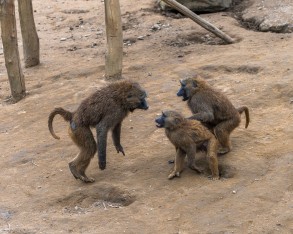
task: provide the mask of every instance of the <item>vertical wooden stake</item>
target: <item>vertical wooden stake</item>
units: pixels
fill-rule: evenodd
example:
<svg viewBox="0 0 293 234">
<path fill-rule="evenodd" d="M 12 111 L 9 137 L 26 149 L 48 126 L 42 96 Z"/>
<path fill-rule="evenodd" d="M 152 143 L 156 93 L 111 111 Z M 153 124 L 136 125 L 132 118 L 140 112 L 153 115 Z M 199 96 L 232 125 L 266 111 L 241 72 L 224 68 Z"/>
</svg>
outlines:
<svg viewBox="0 0 293 234">
<path fill-rule="evenodd" d="M 17 102 L 25 96 L 25 82 L 21 67 L 18 48 L 17 35 L 15 15 L 15 9 L 14 0 L 0 0 L 0 13 L 1 31 L 1 35 L 3 44 L 5 63 L 7 70 L 11 91 L 12 96 L 13 100 Z"/>
<path fill-rule="evenodd" d="M 106 74 L 105 73 L 106 79 L 122 79 L 122 69 L 123 47 L 122 29 L 121 16 L 119 0 L 104 0 L 105 7 L 105 19 L 106 23 L 107 45 L 106 64 L 105 68 Z"/>
<path fill-rule="evenodd" d="M 24 55 L 25 67 L 30 67 L 38 65 L 40 62 L 39 53 L 40 55 L 39 40 L 36 29 L 33 15 L 33 11 L 32 0 L 18 0 L 19 16 L 22 36 L 23 42 L 23 47 Z"/>
</svg>

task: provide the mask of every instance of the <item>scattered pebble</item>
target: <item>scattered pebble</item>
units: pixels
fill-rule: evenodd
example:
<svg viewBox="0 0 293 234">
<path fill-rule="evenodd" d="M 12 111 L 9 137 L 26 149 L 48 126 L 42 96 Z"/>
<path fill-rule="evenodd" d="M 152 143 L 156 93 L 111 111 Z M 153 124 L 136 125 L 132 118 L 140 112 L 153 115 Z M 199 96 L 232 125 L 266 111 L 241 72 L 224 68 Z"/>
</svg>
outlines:
<svg viewBox="0 0 293 234">
<path fill-rule="evenodd" d="M 60 41 L 66 41 L 67 38 L 61 38 Z"/>
<path fill-rule="evenodd" d="M 96 47 L 97 46 L 97 42 L 96 44 L 95 42 L 91 44 L 91 48 Z"/>
<path fill-rule="evenodd" d="M 236 190 L 233 190 L 232 193 L 235 194 L 236 194 Z"/>
<path fill-rule="evenodd" d="M 151 28 L 152 31 L 157 31 L 161 29 L 161 26 L 158 24 L 154 24 Z"/>
<path fill-rule="evenodd" d="M 144 36 L 140 36 L 136 38 L 139 40 L 144 40 Z"/>
</svg>

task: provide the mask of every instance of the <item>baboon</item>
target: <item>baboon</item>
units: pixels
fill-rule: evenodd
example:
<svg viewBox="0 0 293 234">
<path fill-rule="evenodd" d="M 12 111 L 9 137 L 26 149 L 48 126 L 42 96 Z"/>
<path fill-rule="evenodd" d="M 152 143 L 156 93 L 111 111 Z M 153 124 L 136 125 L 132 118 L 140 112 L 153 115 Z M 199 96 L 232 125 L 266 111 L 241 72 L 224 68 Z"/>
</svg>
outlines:
<svg viewBox="0 0 293 234">
<path fill-rule="evenodd" d="M 213 133 L 208 130 L 200 121 L 188 119 L 184 118 L 182 115 L 175 111 L 164 111 L 161 116 L 155 120 L 157 128 L 165 128 L 166 135 L 172 144 L 175 146 L 176 150 L 175 164 L 173 169 L 167 178 L 171 179 L 177 176 L 179 177 L 182 170 L 185 157 L 187 154 L 188 166 L 192 169 L 201 172 L 202 170 L 195 165 L 195 155 L 197 150 L 197 146 L 203 142 L 207 142 L 207 157 L 213 180 L 219 179 L 219 174 L 217 154 L 218 142 Z"/>
<path fill-rule="evenodd" d="M 188 78 L 180 81 L 181 87 L 176 96 L 183 96 L 183 101 L 187 101 L 189 107 L 193 114 L 190 118 L 200 121 L 206 126 L 213 131 L 215 135 L 222 147 L 219 149 L 218 153 L 223 154 L 228 153 L 232 148 L 230 140 L 230 134 L 235 128 L 239 126 L 241 120 L 241 116 L 242 112 L 245 112 L 246 119 L 246 123 L 245 128 L 247 128 L 250 120 L 248 107 L 244 106 L 236 109 L 226 96 L 222 93 L 214 89 L 209 85 L 203 79 L 198 76 L 193 77 L 195 78 Z"/>
<path fill-rule="evenodd" d="M 94 182 L 94 179 L 86 176 L 85 171 L 94 155 L 98 150 L 99 168 L 103 171 L 106 167 L 106 156 L 107 134 L 110 129 L 112 130 L 112 138 L 118 154 L 120 152 L 125 155 L 123 148 L 120 143 L 120 138 L 122 121 L 128 114 L 136 109 L 148 110 L 148 105 L 146 101 L 146 92 L 142 89 L 138 83 L 126 80 L 116 82 L 112 83 L 105 87 L 95 92 L 84 100 L 80 104 L 76 111 L 72 112 L 65 110 L 60 107 L 53 110 L 50 114 L 48 120 L 48 124 L 49 130 L 53 137 L 57 139 L 61 139 L 54 133 L 52 124 L 54 117 L 58 114 L 62 116 L 64 120 L 70 123 L 69 126 L 68 133 L 72 140 L 78 147 L 80 151 L 78 155 L 69 163 L 70 170 L 74 177 L 84 182 Z M 94 137 L 90 127 L 95 127 L 97 136 L 97 144 Z"/>
</svg>

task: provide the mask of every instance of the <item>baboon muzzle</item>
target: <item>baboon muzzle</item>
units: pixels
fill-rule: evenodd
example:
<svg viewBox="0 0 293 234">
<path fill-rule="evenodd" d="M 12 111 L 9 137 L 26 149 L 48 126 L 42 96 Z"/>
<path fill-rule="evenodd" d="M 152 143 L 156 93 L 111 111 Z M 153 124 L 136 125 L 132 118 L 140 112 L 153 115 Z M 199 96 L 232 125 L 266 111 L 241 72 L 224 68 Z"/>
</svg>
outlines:
<svg viewBox="0 0 293 234">
<path fill-rule="evenodd" d="M 164 126 L 164 120 L 163 116 L 156 118 L 155 121 L 157 124 L 155 125 L 159 128 L 163 128 Z"/>
<path fill-rule="evenodd" d="M 149 107 L 146 101 L 147 100 L 142 100 L 138 108 L 139 109 L 147 110 Z"/>
<path fill-rule="evenodd" d="M 188 100 L 188 97 L 184 88 L 182 86 L 177 93 L 177 96 L 180 97 L 182 96 L 184 98 L 181 100 L 185 101 Z"/>
</svg>

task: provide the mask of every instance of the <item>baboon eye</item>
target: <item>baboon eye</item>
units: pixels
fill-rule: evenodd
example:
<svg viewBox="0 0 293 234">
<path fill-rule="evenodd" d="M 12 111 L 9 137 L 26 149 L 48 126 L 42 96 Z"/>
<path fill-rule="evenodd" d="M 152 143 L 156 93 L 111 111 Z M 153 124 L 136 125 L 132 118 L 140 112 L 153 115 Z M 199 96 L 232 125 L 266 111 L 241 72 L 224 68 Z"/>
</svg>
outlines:
<svg viewBox="0 0 293 234">
<path fill-rule="evenodd" d="M 128 94 L 127 98 L 132 98 L 134 96 L 132 94 Z"/>
</svg>

